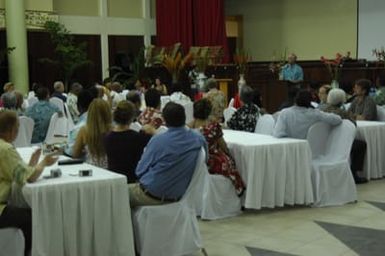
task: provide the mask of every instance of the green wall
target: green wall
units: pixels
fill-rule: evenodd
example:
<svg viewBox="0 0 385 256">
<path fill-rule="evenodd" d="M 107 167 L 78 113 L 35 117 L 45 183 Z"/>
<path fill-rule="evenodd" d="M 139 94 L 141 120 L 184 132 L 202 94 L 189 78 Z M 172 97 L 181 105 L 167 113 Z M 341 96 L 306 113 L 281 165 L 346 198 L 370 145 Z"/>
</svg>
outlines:
<svg viewBox="0 0 385 256">
<path fill-rule="evenodd" d="M 99 1 L 97 0 L 53 0 L 53 10 L 59 14 L 60 15 L 64 15 L 85 16 L 98 16 L 99 14 Z"/>
<path fill-rule="evenodd" d="M 272 60 L 275 55 L 278 59 L 287 47 L 288 52 L 295 52 L 300 60 L 318 60 L 320 56 L 333 57 L 336 52 L 346 53 L 347 51 L 351 51 L 352 57 L 356 57 L 357 37 L 357 0 L 324 0 L 320 1 L 314 0 L 245 0 L 241 1 L 235 0 L 226 0 L 226 15 L 243 15 L 243 25 L 244 47 L 250 51 L 255 61 L 267 61 Z"/>
<path fill-rule="evenodd" d="M 31 10 L 48 11 L 52 11 L 52 0 L 24 0 L 25 2 L 25 9 L 27 10 Z M 5 8 L 5 0 L 0 0 L 0 8 Z M 18 1 L 20 0 L 16 0 Z"/>
<path fill-rule="evenodd" d="M 142 18 L 143 16 L 142 0 L 108 0 L 108 16 L 113 17 L 138 18 Z"/>
</svg>

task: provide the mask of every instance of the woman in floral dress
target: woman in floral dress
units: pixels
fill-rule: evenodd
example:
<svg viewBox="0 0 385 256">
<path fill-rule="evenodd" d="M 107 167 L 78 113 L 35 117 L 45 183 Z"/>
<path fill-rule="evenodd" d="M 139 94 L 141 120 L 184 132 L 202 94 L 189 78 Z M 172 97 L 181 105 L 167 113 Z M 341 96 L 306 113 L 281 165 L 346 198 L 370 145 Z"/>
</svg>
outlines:
<svg viewBox="0 0 385 256">
<path fill-rule="evenodd" d="M 194 103 L 194 120 L 189 125 L 191 128 L 199 130 L 205 138 L 208 144 L 209 153 L 208 164 L 208 169 L 211 174 L 215 174 L 222 175 L 230 179 L 236 189 L 238 196 L 242 195 L 245 189 L 245 186 L 239 173 L 236 168 L 234 159 L 231 156 L 223 137 L 222 129 L 219 123 L 215 121 L 210 121 L 209 118 L 212 108 L 210 101 L 204 98 Z"/>
</svg>

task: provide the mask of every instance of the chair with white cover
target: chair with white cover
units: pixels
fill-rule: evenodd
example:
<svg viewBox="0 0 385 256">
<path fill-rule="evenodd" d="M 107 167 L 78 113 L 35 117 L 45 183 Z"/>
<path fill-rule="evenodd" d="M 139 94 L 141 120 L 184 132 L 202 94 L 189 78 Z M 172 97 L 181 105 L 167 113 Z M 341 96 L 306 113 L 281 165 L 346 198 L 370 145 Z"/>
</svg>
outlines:
<svg viewBox="0 0 385 256">
<path fill-rule="evenodd" d="M 327 144 L 327 140 L 331 131 L 331 126 L 328 124 L 324 122 L 318 122 L 314 124 L 309 128 L 307 136 L 307 140 L 310 146 L 312 154 L 312 158 L 315 159 L 321 157 L 321 155 L 325 153 Z"/>
<path fill-rule="evenodd" d="M 352 122 L 348 120 L 344 120 L 341 124 L 335 127 L 330 132 L 326 144 L 325 151 L 318 156 L 317 158 L 312 160 L 312 179 L 314 199 L 314 206 L 320 207 L 325 206 L 341 205 L 358 200 L 357 199 L 357 194 L 356 187 L 350 167 L 349 161 L 350 151 L 356 132 L 356 128 Z M 308 135 L 312 137 L 316 135 Z"/>
<path fill-rule="evenodd" d="M 16 147 L 27 147 L 31 146 L 31 143 L 34 126 L 34 120 L 31 118 L 24 116 L 20 116 L 19 119 L 19 127 L 18 134 L 13 144 Z"/>
<path fill-rule="evenodd" d="M 281 112 L 282 111 L 278 111 L 274 113 L 273 113 L 272 117 L 274 118 L 275 122 L 277 121 L 279 116 Z"/>
<path fill-rule="evenodd" d="M 35 96 L 31 96 L 33 97 L 30 97 L 27 99 L 28 103 L 28 107 L 31 107 L 32 106 L 39 101 L 37 97 Z"/>
<path fill-rule="evenodd" d="M 165 126 L 164 125 L 160 126 L 156 131 L 156 134 L 160 134 L 164 133 L 169 129 Z"/>
<path fill-rule="evenodd" d="M 24 236 L 21 230 L 16 228 L 1 228 L 0 231 L 0 256 L 22 256 L 24 255 L 25 241 Z"/>
<path fill-rule="evenodd" d="M 233 184 L 228 178 L 221 175 L 217 175 L 209 174 L 205 181 L 203 192 L 203 204 L 202 208 L 201 219 L 213 220 L 231 217 L 239 215 L 241 212 L 241 201 L 237 194 Z"/>
<path fill-rule="evenodd" d="M 55 138 L 58 137 L 63 137 L 63 138 L 67 136 L 69 132 L 68 129 L 68 122 L 67 118 L 63 116 L 59 117 L 59 113 L 54 113 L 51 117 L 50 123 L 47 132 L 46 137 L 44 142 L 48 144 L 51 144 L 56 142 Z"/>
<path fill-rule="evenodd" d="M 72 116 L 70 112 L 67 104 L 65 102 L 64 104 L 65 112 L 63 113 L 67 118 L 67 130 L 70 131 L 74 128 L 75 124 Z"/>
<path fill-rule="evenodd" d="M 228 105 L 228 108 L 230 108 L 234 107 L 234 100 L 235 102 L 234 98 L 231 98 L 231 99 Z"/>
<path fill-rule="evenodd" d="M 383 106 L 378 106 L 377 104 L 377 120 L 380 121 L 385 121 L 385 107 Z"/>
<path fill-rule="evenodd" d="M 233 107 L 229 107 L 225 109 L 224 109 L 223 113 L 225 125 L 227 122 L 228 121 L 229 121 L 236 111 L 237 110 Z"/>
<path fill-rule="evenodd" d="M 186 124 L 190 123 L 194 119 L 193 114 L 193 105 L 194 103 L 193 102 L 189 102 L 187 103 L 182 105 L 184 108 L 186 116 Z"/>
<path fill-rule="evenodd" d="M 65 113 L 64 106 L 64 102 L 60 99 L 56 97 L 51 97 L 49 100 L 49 102 L 58 107 L 60 111 L 64 114 Z"/>
<path fill-rule="evenodd" d="M 138 122 L 135 122 L 131 123 L 129 128 L 132 130 L 137 131 L 135 132 L 139 132 L 142 128 L 142 125 Z"/>
<path fill-rule="evenodd" d="M 264 114 L 259 117 L 255 128 L 255 133 L 270 135 L 272 135 L 275 124 L 275 121 L 272 115 L 268 114 Z"/>
<path fill-rule="evenodd" d="M 161 110 L 163 110 L 163 109 L 168 102 L 170 102 L 170 96 L 161 96 Z"/>
<path fill-rule="evenodd" d="M 201 185 L 204 181 L 207 168 L 205 161 L 205 151 L 202 149 L 195 168 L 193 176 L 187 190 L 181 200 L 175 203 L 153 206 L 142 206 L 134 210 L 133 217 L 133 223 L 135 238 L 136 248 L 141 256 L 151 256 L 155 255 L 162 256 L 180 256 L 194 253 L 203 247 L 201 236 L 194 206 L 196 197 L 202 198 L 202 189 Z"/>
</svg>

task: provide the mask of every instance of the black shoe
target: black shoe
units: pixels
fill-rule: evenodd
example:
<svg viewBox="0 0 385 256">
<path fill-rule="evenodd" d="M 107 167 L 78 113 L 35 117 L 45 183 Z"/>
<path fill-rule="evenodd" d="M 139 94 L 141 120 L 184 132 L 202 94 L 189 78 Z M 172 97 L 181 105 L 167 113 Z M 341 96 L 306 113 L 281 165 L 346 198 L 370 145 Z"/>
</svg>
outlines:
<svg viewBox="0 0 385 256">
<path fill-rule="evenodd" d="M 365 178 L 361 177 L 355 177 L 354 179 L 356 184 L 363 184 L 368 182 L 369 181 Z"/>
</svg>

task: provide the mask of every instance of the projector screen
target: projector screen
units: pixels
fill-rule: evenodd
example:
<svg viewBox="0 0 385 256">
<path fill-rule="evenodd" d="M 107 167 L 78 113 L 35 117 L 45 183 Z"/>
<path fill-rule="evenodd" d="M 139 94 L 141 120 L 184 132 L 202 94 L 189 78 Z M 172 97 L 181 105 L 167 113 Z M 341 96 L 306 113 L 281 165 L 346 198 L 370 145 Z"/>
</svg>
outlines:
<svg viewBox="0 0 385 256">
<path fill-rule="evenodd" d="M 376 60 L 376 57 L 372 55 L 372 50 L 376 48 L 379 49 L 382 47 L 385 47 L 385 32 L 384 28 L 385 22 L 385 0 L 358 0 L 358 51 L 357 55 L 358 59 Z"/>
</svg>

